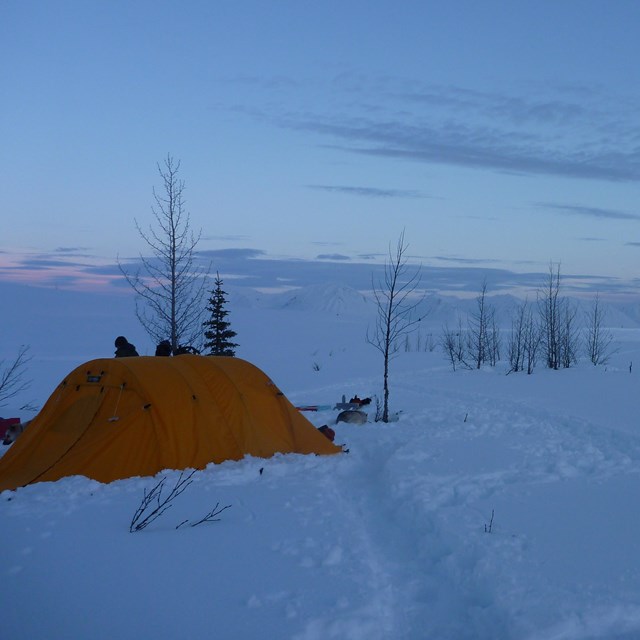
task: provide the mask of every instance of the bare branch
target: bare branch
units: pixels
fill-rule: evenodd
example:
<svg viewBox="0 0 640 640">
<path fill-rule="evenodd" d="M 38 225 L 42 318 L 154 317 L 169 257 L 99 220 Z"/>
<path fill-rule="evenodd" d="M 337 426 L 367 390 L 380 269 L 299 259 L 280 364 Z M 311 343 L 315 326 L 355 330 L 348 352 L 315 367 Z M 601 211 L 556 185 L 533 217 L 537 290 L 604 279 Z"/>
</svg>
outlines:
<svg viewBox="0 0 640 640">
<path fill-rule="evenodd" d="M 233 505 L 227 505 L 219 509 L 219 503 L 216 503 L 215 507 L 207 514 L 201 519 L 196 522 L 190 524 L 191 528 L 197 526 L 205 522 L 219 521 L 220 519 L 215 516 L 220 515 L 223 511 L 231 507 Z"/>
<path fill-rule="evenodd" d="M 5 364 L 5 360 L 0 361 L 0 406 L 4 406 L 7 400 L 14 397 L 29 388 L 31 381 L 25 379 L 26 367 L 32 357 L 28 355 L 29 350 L 29 346 L 21 345 L 15 358 Z"/>
<path fill-rule="evenodd" d="M 197 472 L 194 470 L 185 477 L 185 472 L 181 472 L 179 477 L 175 485 L 163 500 L 162 495 L 166 479 L 165 475 L 148 493 L 145 489 L 142 501 L 136 510 L 132 518 L 129 530 L 133 532 L 142 530 L 172 507 L 172 501 L 187 489 L 186 488 L 192 483 L 191 477 Z"/>
</svg>

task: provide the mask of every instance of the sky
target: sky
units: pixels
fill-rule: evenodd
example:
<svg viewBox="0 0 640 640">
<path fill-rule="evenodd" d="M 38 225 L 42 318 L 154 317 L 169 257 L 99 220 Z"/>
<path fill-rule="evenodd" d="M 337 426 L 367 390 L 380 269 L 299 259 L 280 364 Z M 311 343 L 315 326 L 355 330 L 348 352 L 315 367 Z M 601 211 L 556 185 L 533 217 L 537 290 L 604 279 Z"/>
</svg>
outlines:
<svg viewBox="0 0 640 640">
<path fill-rule="evenodd" d="M 640 94 L 638 72 L 640 5 L 633 1 L 439 2 L 171 2 L 77 1 L 43 2 L 0 0 L 0 79 L 2 87 L 0 169 L 0 281 L 107 291 L 123 286 L 117 266 L 148 251 L 134 224 L 147 228 L 152 221 L 153 188 L 161 188 L 157 165 L 169 155 L 179 161 L 191 227 L 202 234 L 198 249 L 208 256 L 241 256 L 245 271 L 221 271 L 226 278 L 243 277 L 274 260 L 293 281 L 301 261 L 323 274 L 327 263 L 342 270 L 380 263 L 404 229 L 410 260 L 432 269 L 487 269 L 514 275 L 545 273 L 551 261 L 589 287 L 638 293 L 640 246 Z"/>
</svg>

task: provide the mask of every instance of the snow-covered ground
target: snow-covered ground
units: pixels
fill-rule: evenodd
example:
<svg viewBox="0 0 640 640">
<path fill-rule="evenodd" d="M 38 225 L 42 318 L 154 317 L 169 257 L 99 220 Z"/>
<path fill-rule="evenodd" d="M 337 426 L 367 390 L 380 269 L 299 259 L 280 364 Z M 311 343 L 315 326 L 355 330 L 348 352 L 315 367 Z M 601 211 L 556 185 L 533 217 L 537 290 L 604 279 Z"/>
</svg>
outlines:
<svg viewBox="0 0 640 640">
<path fill-rule="evenodd" d="M 505 375 L 506 367 L 453 373 L 438 350 L 402 353 L 391 363 L 391 407 L 400 417 L 391 424 L 335 425 L 337 438 L 350 452 L 328 457 L 290 455 L 212 465 L 200 472 L 170 510 L 143 531 L 129 533 L 130 520 L 143 495 L 159 478 L 134 478 L 103 485 L 79 476 L 0 493 L 0 639 L 13 640 L 41 638 L 66 640 L 207 638 L 236 639 L 576 640 L 640 638 L 640 446 L 639 410 L 640 329 L 614 329 L 618 351 L 606 368 L 583 363 L 570 370 Z M 365 341 L 366 315 L 344 306 L 310 310 L 298 297 L 293 305 L 237 308 L 230 315 L 241 346 L 239 354 L 264 369 L 296 404 L 334 404 L 343 395 L 381 395 L 381 355 Z M 216 505 L 231 505 L 216 522 L 176 529 L 181 522 L 201 517 Z M 335 410 L 306 414 L 317 425 L 335 422 Z M 167 484 L 177 481 L 178 471 L 167 471 Z M 441 330 L 441 318 L 430 329 Z"/>
</svg>

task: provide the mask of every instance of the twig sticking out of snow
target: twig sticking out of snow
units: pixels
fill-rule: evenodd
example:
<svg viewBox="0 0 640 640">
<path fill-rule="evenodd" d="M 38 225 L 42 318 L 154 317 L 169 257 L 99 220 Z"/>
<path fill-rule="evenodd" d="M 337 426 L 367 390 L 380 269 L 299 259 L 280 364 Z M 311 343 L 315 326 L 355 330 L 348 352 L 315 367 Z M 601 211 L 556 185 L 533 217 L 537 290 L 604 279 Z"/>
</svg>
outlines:
<svg viewBox="0 0 640 640">
<path fill-rule="evenodd" d="M 159 517 L 172 506 L 172 501 L 183 492 L 192 482 L 191 478 L 195 474 L 195 469 L 186 476 L 184 470 L 180 475 L 175 485 L 163 500 L 162 495 L 166 479 L 165 475 L 148 493 L 145 489 L 142 501 L 136 510 L 132 518 L 129 530 L 133 532 L 142 530 Z"/>
<path fill-rule="evenodd" d="M 494 518 L 494 510 L 492 509 L 490 521 L 488 525 L 486 523 L 484 529 L 485 533 L 491 533 L 492 531 L 493 522 Z"/>
<path fill-rule="evenodd" d="M 219 509 L 219 503 L 217 503 L 213 509 L 206 515 L 198 521 L 190 524 L 191 527 L 194 527 L 205 522 L 211 522 L 218 521 L 221 519 L 214 517 L 220 514 L 225 510 L 231 507 L 233 505 L 227 505 Z"/>
</svg>

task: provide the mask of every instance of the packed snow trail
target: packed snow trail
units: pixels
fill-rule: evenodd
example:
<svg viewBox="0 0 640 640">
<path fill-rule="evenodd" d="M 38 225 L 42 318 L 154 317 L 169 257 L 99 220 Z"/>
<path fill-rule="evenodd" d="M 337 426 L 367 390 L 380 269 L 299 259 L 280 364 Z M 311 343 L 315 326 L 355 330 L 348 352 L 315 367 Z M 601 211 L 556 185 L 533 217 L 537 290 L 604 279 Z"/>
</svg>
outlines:
<svg viewBox="0 0 640 640">
<path fill-rule="evenodd" d="M 357 527 L 356 538 L 365 541 L 363 548 L 370 559 L 374 579 L 370 585 L 374 599 L 383 601 L 375 609 L 385 616 L 373 637 L 388 638 L 394 637 L 410 638 L 431 637 L 432 633 L 458 638 L 489 637 L 495 633 L 499 615 L 493 609 L 490 620 L 483 620 L 482 602 L 486 595 L 473 576 L 466 586 L 458 582 L 459 575 L 473 572 L 474 556 L 456 558 L 454 543 L 446 531 L 442 531 L 435 510 L 424 510 L 422 496 L 408 483 L 398 482 L 394 468 L 423 468 L 429 457 L 412 455 L 411 449 L 392 438 L 386 443 L 384 435 L 377 433 L 369 436 L 383 440 L 372 449 L 363 448 L 343 476 L 340 472 L 331 480 L 337 483 L 341 512 L 355 514 L 349 523 Z M 490 626 L 485 634 L 481 630 L 488 622 Z"/>
</svg>

